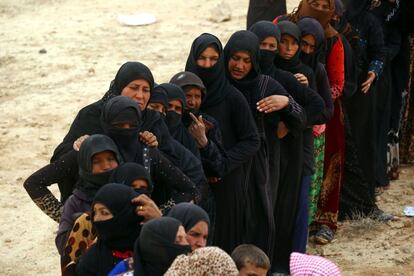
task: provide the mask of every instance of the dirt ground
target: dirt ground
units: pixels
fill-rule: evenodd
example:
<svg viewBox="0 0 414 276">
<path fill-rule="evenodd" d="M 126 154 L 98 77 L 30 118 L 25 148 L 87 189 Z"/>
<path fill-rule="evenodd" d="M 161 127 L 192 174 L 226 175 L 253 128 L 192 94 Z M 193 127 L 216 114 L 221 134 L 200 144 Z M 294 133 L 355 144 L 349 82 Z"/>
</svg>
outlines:
<svg viewBox="0 0 414 276">
<path fill-rule="evenodd" d="M 220 0 L 189 1 L 177 0 L 150 1 L 68 0 L 0 0 L 0 146 L 1 150 L 0 159 L 0 275 L 56 275 L 60 273 L 58 253 L 53 245 L 57 224 L 41 212 L 30 199 L 22 185 L 24 180 L 37 169 L 47 164 L 54 148 L 62 139 L 78 110 L 82 107 L 98 99 L 104 94 L 120 65 L 129 60 L 137 60 L 149 65 L 158 83 L 165 82 L 175 73 L 183 69 L 193 39 L 204 31 L 216 34 L 224 43 L 235 30 L 244 29 L 248 0 L 225 0 L 231 11 L 231 21 L 216 24 L 208 19 L 216 13 L 211 10 Z M 379 198 L 380 205 L 385 210 L 402 216 L 401 220 L 387 225 L 365 220 L 357 223 L 344 223 L 340 228 L 335 242 L 325 247 L 310 247 L 311 252 L 323 255 L 337 263 L 346 275 L 414 275 L 414 218 L 404 218 L 402 212 L 405 205 L 414 205 L 414 167 L 407 167 L 402 170 L 401 180 L 393 183 L 391 188 Z M 140 27 L 124 27 L 117 22 L 117 15 L 138 13 L 151 12 L 159 19 L 156 24 Z M 297 1 L 289 1 L 289 9 L 296 5 Z"/>
</svg>

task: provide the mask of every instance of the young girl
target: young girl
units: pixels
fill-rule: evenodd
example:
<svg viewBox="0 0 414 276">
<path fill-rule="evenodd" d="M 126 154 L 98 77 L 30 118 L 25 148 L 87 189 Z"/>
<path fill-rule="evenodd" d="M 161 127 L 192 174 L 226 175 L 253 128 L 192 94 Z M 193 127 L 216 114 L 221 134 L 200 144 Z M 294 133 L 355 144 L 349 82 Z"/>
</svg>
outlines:
<svg viewBox="0 0 414 276">
<path fill-rule="evenodd" d="M 92 206 L 93 210 L 92 217 L 92 222 L 97 234 L 97 242 L 91 246 L 81 258 L 76 266 L 76 275 L 107 275 L 117 263 L 126 258 L 133 256 L 133 251 L 134 243 L 140 233 L 141 227 L 139 223 L 141 219 L 135 213 L 136 206 L 130 201 L 137 195 L 132 188 L 116 183 L 112 183 L 106 185 L 100 189 L 94 198 Z"/>
<path fill-rule="evenodd" d="M 146 275 L 157 276 L 162 276 L 166 272 L 173 262 L 176 257 L 182 254 L 187 254 L 191 252 L 191 248 L 187 242 L 185 230 L 180 221 L 170 217 L 161 217 L 163 218 L 154 219 L 146 223 L 142 228 L 140 235 L 135 244 L 134 249 L 134 275 L 142 276 Z"/>
<path fill-rule="evenodd" d="M 97 134 L 89 137 L 83 142 L 79 152 L 79 174 L 80 178 L 74 191 L 72 196 L 65 202 L 55 242 L 59 252 L 62 256 L 66 244 L 69 233 L 73 226 L 76 219 L 82 214 L 86 212 L 90 212 L 93 198 L 98 190 L 104 185 L 108 183 L 112 170 L 116 168 L 121 161 L 121 157 L 115 144 L 108 136 Z"/>
<path fill-rule="evenodd" d="M 203 34 L 194 40 L 187 61 L 186 70 L 194 73 L 200 77 L 208 92 L 206 97 L 201 106 L 201 111 L 210 115 L 218 121 L 223 137 L 223 143 L 227 156 L 224 166 L 225 176 L 215 184 L 211 186 L 216 200 L 216 223 L 213 243 L 230 253 L 233 248 L 242 242 L 243 234 L 246 197 L 246 188 L 251 159 L 259 147 L 259 140 L 255 124 L 246 101 L 239 91 L 230 84 L 225 75 L 225 66 L 222 45 L 218 38 L 210 34 Z"/>
</svg>

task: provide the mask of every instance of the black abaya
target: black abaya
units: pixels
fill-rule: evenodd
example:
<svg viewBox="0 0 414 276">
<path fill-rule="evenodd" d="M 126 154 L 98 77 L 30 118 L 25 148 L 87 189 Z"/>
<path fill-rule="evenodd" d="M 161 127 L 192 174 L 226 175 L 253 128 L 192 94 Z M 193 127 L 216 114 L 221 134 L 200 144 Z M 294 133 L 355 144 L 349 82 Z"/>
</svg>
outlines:
<svg viewBox="0 0 414 276">
<path fill-rule="evenodd" d="M 278 95 L 289 96 L 285 89 L 276 81 L 265 75 L 261 75 L 258 61 L 259 55 L 259 41 L 256 35 L 249 31 L 240 31 L 233 34 L 227 44 L 224 50 L 226 65 L 228 63 L 232 55 L 238 51 L 243 51 L 249 53 L 252 66 L 250 73 L 240 81 L 233 78 L 227 69 L 227 74 L 231 83 L 242 92 L 249 105 L 257 126 L 261 140 L 260 147 L 253 159 L 248 190 L 248 199 L 247 230 L 245 238 L 245 243 L 252 243 L 259 247 L 269 256 L 273 256 L 275 228 L 274 221 L 272 199 L 272 186 L 278 186 L 277 180 L 279 179 L 278 175 L 271 175 L 275 179 L 270 178 L 269 159 L 269 144 L 279 143 L 278 138 L 276 136 L 279 120 L 279 116 L 283 114 L 285 120 L 289 120 L 291 125 L 296 125 L 299 130 L 304 126 L 305 121 L 302 117 L 302 108 L 291 98 L 288 105 L 284 110 L 267 114 L 263 114 L 257 110 L 257 102 L 264 98 L 274 95 Z M 273 134 L 273 138 L 269 137 Z M 271 152 L 277 154 L 279 152 Z"/>
<path fill-rule="evenodd" d="M 224 165 L 225 176 L 217 183 L 211 185 L 216 201 L 216 224 L 213 243 L 229 253 L 238 245 L 243 243 L 243 237 L 245 220 L 247 184 L 249 179 L 249 173 L 252 158 L 259 148 L 259 139 L 253 118 L 250 112 L 248 104 L 242 94 L 228 82 L 225 76 L 225 66 L 221 43 L 215 36 L 208 34 L 203 34 L 193 42 L 186 66 L 186 70 L 197 74 L 202 80 L 208 91 L 207 96 L 201 107 L 201 111 L 213 116 L 220 124 L 224 145 L 227 155 Z M 220 56 L 216 64 L 210 68 L 202 68 L 198 66 L 196 61 L 200 54 L 210 45 L 217 48 Z"/>
<path fill-rule="evenodd" d="M 357 57 L 359 70 L 358 83 L 359 90 L 350 98 L 344 101 L 345 113 L 350 126 L 346 130 L 346 143 L 347 151 L 345 157 L 344 182 L 341 189 L 340 200 L 340 217 L 352 216 L 353 213 L 357 212 L 367 215 L 378 208 L 375 203 L 375 175 L 376 153 L 376 127 L 377 123 L 375 113 L 375 109 L 377 97 L 376 84 L 372 84 L 367 94 L 365 94 L 360 90 L 361 84 L 366 80 L 368 71 L 374 71 L 377 77 L 381 74 L 384 58 L 384 42 L 382 30 L 379 23 L 375 17 L 368 12 L 368 1 L 353 2 L 353 6 L 349 6 L 347 10 L 347 16 L 354 28 L 358 33 L 360 40 L 360 47 L 356 53 Z"/>
<path fill-rule="evenodd" d="M 262 20 L 273 21 L 277 16 L 281 15 L 286 14 L 286 0 L 250 0 L 247 15 L 247 30 L 255 23 Z"/>
</svg>

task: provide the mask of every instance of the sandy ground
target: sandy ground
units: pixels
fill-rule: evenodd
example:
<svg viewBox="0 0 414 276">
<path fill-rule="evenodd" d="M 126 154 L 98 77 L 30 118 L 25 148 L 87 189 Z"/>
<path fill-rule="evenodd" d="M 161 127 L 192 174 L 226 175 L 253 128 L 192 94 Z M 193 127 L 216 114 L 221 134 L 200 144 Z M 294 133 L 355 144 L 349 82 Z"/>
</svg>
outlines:
<svg viewBox="0 0 414 276">
<path fill-rule="evenodd" d="M 57 224 L 41 212 L 29 198 L 22 186 L 23 181 L 33 172 L 47 163 L 55 146 L 60 142 L 77 112 L 82 107 L 100 98 L 106 90 L 120 65 L 129 60 L 138 60 L 148 65 L 152 70 L 157 82 L 165 82 L 175 73 L 183 69 L 193 39 L 203 32 L 212 32 L 225 42 L 233 31 L 245 28 L 247 0 L 237 0 L 225 1 L 231 8 L 232 20 L 222 23 L 214 23 L 208 20 L 211 14 L 210 10 L 219 0 L 190 1 L 176 0 L 151 1 L 57 0 L 0 0 L 0 117 L 0 146 L 2 151 L 0 157 L 0 275 L 59 275 L 59 258 L 53 242 Z M 335 242 L 325 247 L 312 247 L 311 251 L 326 256 L 339 264 L 345 275 L 414 275 L 414 226 L 413 219 L 403 218 L 398 222 L 387 225 L 365 221 L 355 224 L 345 223 L 340 229 Z M 413 205 L 414 185 L 414 168 L 405 168 L 401 180 L 395 183 L 380 199 L 381 207 L 400 215 L 405 205 Z M 159 20 L 156 24 L 143 27 L 123 27 L 115 20 L 119 14 L 131 14 L 145 11 L 153 13 Z M 289 10 L 298 2 L 290 1 Z M 43 49 L 47 51 L 43 54 L 38 52 Z"/>
</svg>

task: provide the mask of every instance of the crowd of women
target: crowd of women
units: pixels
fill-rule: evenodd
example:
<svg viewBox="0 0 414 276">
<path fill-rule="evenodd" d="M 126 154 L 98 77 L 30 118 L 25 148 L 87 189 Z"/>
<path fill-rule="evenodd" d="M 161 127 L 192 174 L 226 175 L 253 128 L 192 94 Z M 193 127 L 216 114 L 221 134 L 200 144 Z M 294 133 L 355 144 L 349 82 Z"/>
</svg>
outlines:
<svg viewBox="0 0 414 276">
<path fill-rule="evenodd" d="M 311 275 L 311 269 L 322 269 L 321 275 L 339 275 L 339 270 L 334 264 L 322 258 L 304 255 L 308 241 L 325 244 L 333 240 L 339 220 L 366 217 L 382 221 L 392 220 L 394 216 L 379 209 L 375 199 L 376 193 L 389 186 L 390 177 L 396 175 L 387 162 L 387 149 L 400 129 L 403 92 L 408 87 L 408 33 L 402 1 L 346 1 L 346 6 L 339 0 L 303 0 L 292 13 L 278 16 L 272 21 L 249 22 L 249 29 L 235 32 L 223 48 L 221 41 L 213 34 L 203 33 L 193 41 L 183 72 L 176 73 L 168 83 L 156 84 L 149 68 L 140 62 L 133 61 L 122 64 L 103 98 L 80 110 L 63 141 L 55 150 L 50 163 L 33 174 L 23 184 L 37 206 L 60 225 L 55 239 L 63 275 L 115 275 L 134 270 L 134 275 L 247 275 L 265 275 L 269 273 L 290 273 L 294 275 Z M 62 197 L 58 200 L 46 187 L 58 183 Z"/>
</svg>

